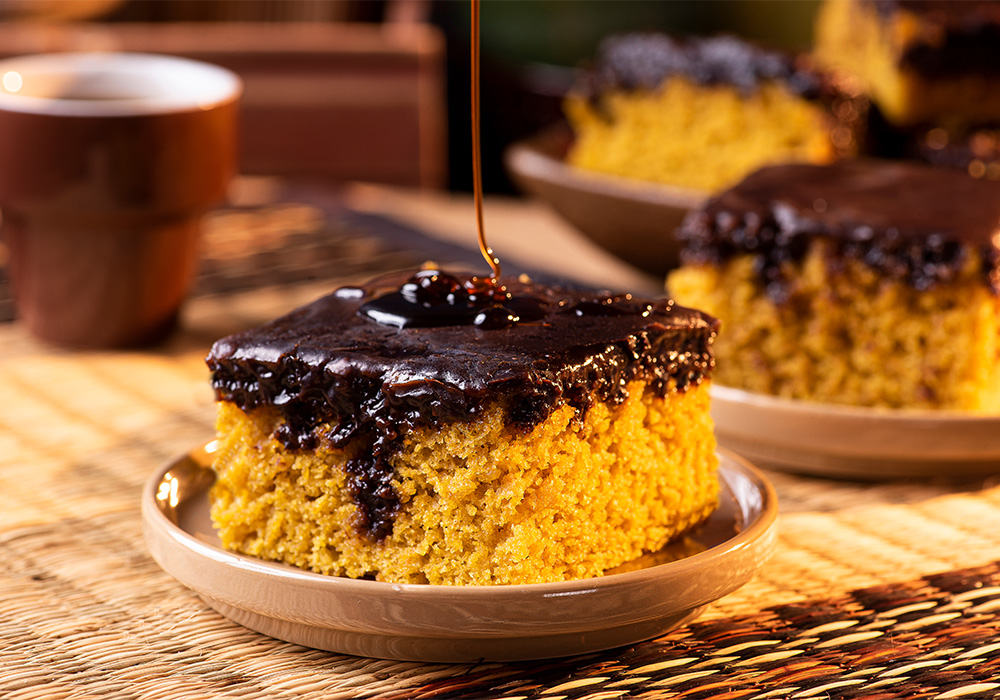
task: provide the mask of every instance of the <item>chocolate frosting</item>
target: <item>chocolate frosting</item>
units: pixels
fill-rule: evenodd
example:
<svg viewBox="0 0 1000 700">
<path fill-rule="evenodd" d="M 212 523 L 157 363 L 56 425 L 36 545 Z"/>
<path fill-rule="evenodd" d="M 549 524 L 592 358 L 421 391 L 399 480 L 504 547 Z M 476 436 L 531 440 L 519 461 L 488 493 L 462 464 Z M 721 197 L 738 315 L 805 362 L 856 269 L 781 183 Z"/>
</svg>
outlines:
<svg viewBox="0 0 1000 700">
<path fill-rule="evenodd" d="M 835 256 L 850 256 L 865 262 L 882 274 L 923 289 L 954 279 L 967 261 L 970 249 L 978 251 L 983 259 L 983 273 L 995 291 L 1000 290 L 1000 281 L 995 273 L 1000 255 L 1000 183 L 974 179 L 961 172 L 914 163 L 857 159 L 828 165 L 791 164 L 767 167 L 747 177 L 743 182 L 707 202 L 702 209 L 688 215 L 677 233 L 684 244 L 681 257 L 684 264 L 718 263 L 739 254 L 758 254 L 760 277 L 774 300 L 783 301 L 788 291 L 780 269 L 782 262 L 802 260 L 815 237 L 831 239 Z"/>
<path fill-rule="evenodd" d="M 278 409 L 285 420 L 275 435 L 289 449 L 311 449 L 322 443 L 350 450 L 351 491 L 360 507 L 359 530 L 376 539 L 389 534 L 398 506 L 388 459 L 401 446 L 403 435 L 416 428 L 477 419 L 488 408 L 500 404 L 510 427 L 526 431 L 546 418 L 558 406 L 567 404 L 582 412 L 596 401 L 621 402 L 628 382 L 641 379 L 662 396 L 673 385 L 682 390 L 709 377 L 714 366 L 711 348 L 718 322 L 703 313 L 676 306 L 673 302 L 559 289 L 511 280 L 505 282 L 514 309 L 533 299 L 531 320 L 497 328 L 476 326 L 466 317 L 456 325 L 406 325 L 379 323 L 364 314 L 368 304 L 400 289 L 403 279 L 391 279 L 356 288 L 344 288 L 262 326 L 215 342 L 207 359 L 217 400 L 233 402 L 246 412 L 265 405 Z"/>
<path fill-rule="evenodd" d="M 669 76 L 683 76 L 700 85 L 731 85 L 748 95 L 766 81 L 782 81 L 793 93 L 809 98 L 818 97 L 824 89 L 824 79 L 806 63 L 806 57 L 795 58 L 785 53 L 764 49 L 732 36 L 699 37 L 681 41 L 660 33 L 634 33 L 608 37 L 599 46 L 594 69 L 586 73 L 578 90 L 593 99 L 607 91 L 616 90 L 654 89 Z"/>
<path fill-rule="evenodd" d="M 928 77 L 941 78 L 973 74 L 993 76 L 1000 76 L 1000 3 L 995 0 L 870 0 L 885 21 L 891 21 L 894 14 L 901 10 L 920 18 L 927 29 L 903 48 L 899 59 L 900 65 L 907 66 Z"/>
</svg>

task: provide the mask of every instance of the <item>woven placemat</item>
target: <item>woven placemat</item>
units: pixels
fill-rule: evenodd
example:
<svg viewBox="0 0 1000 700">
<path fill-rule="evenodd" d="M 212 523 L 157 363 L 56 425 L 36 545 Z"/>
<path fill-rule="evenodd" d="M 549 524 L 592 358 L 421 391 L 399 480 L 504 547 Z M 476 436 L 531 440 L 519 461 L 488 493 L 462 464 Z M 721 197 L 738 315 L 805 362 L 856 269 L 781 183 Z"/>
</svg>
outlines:
<svg viewBox="0 0 1000 700">
<path fill-rule="evenodd" d="M 143 543 L 138 499 L 144 482 L 161 464 L 211 439 L 214 410 L 203 358 L 211 342 L 222 335 L 264 321 L 341 284 L 356 282 L 404 260 L 391 239 L 412 233 L 383 220 L 282 206 L 255 211 L 254 219 L 216 221 L 212 250 L 178 333 L 162 346 L 129 352 L 69 352 L 38 344 L 15 323 L 0 324 L 0 698 L 18 700 L 60 698 L 563 698 L 1000 698 L 1000 483 L 994 478 L 859 483 L 770 473 L 781 503 L 778 551 L 750 583 L 708 608 L 698 621 L 657 640 L 584 657 L 520 664 L 456 665 L 404 663 L 347 657 L 288 644 L 249 631 L 220 616 L 155 565 Z M 263 222 L 262 248 L 246 251 L 231 231 Z M 372 248 L 365 227 L 381 227 L 380 247 Z"/>
<path fill-rule="evenodd" d="M 0 536 L 4 593 L 0 606 L 0 642 L 5 662 L 0 670 L 0 687 L 8 698 L 101 697 L 128 698 L 160 697 L 445 698 L 473 697 L 518 698 L 744 698 L 782 697 L 903 698 L 996 697 L 1000 690 L 1000 563 L 852 591 L 842 595 L 764 608 L 756 612 L 701 621 L 654 641 L 583 657 L 533 663 L 447 666 L 357 659 L 307 649 L 260 636 L 224 620 L 160 571 L 144 551 L 136 514 L 122 512 L 28 528 Z"/>
<path fill-rule="evenodd" d="M 700 620 L 659 640 L 580 658 L 526 664 L 463 666 L 406 663 L 349 658 L 276 641 L 232 624 L 159 569 L 144 548 L 138 504 L 142 484 L 161 463 L 211 438 L 212 406 L 202 356 L 211 325 L 234 312 L 246 324 L 311 291 L 283 289 L 195 300 L 186 332 L 153 353 L 68 353 L 36 346 L 10 326 L 0 330 L 0 449 L 5 454 L 0 479 L 5 501 L 0 522 L 0 698 L 156 698 L 541 697 L 549 698 L 676 697 L 991 697 L 997 694 L 997 615 L 1000 610 L 1000 487 L 990 481 L 867 484 L 772 473 L 782 506 L 778 552 L 750 584 L 709 607 Z M 5 348 L 22 350 L 19 357 L 2 353 Z"/>
</svg>

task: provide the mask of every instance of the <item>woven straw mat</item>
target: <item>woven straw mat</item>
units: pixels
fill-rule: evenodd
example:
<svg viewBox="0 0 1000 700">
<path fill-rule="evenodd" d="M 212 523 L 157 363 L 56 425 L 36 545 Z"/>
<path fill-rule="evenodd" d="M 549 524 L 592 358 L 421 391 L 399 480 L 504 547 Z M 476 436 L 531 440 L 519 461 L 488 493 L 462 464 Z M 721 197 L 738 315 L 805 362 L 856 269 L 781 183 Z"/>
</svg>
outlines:
<svg viewBox="0 0 1000 700">
<path fill-rule="evenodd" d="M 782 503 L 778 552 L 750 583 L 712 606 L 697 621 L 662 638 L 626 648 L 563 660 L 516 664 L 438 665 L 353 658 L 282 643 L 225 620 L 159 568 L 144 549 L 138 501 L 142 484 L 158 465 L 212 438 L 213 407 L 203 357 L 214 338 L 274 316 L 342 282 L 360 281 L 380 265 L 412 262 L 401 254 L 373 249 L 347 235 L 338 265 L 323 270 L 324 260 L 313 255 L 314 282 L 261 287 L 246 282 L 254 276 L 208 264 L 184 316 L 183 330 L 164 345 L 144 351 L 72 353 L 45 347 L 28 338 L 17 323 L 0 324 L 0 649 L 0 699 L 15 700 L 62 698 L 545 698 L 905 698 L 1000 697 L 1000 482 L 990 479 L 865 484 L 769 473 Z M 225 236 L 218 237 L 215 251 L 224 250 Z"/>
</svg>

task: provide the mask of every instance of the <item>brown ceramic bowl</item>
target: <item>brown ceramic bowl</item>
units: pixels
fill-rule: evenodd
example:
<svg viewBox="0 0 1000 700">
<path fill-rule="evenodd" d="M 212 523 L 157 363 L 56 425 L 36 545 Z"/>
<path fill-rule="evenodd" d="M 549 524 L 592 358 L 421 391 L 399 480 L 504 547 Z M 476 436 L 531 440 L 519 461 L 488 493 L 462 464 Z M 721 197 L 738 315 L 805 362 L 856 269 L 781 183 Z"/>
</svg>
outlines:
<svg viewBox="0 0 1000 700">
<path fill-rule="evenodd" d="M 702 192 L 584 171 L 566 164 L 564 159 L 573 138 L 566 125 L 555 125 L 531 138 L 512 145 L 505 154 L 505 165 L 514 183 L 525 192 L 546 202 L 579 231 L 616 256 L 640 269 L 655 275 L 663 275 L 678 264 L 679 246 L 673 233 L 688 211 L 701 205 L 707 196 Z"/>
</svg>

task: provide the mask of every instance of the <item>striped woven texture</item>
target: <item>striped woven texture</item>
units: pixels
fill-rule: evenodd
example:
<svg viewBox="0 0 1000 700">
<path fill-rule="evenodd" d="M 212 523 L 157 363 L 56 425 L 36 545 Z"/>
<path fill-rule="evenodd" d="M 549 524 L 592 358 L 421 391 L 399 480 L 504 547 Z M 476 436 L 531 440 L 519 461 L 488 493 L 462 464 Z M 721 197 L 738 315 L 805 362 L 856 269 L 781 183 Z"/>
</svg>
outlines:
<svg viewBox="0 0 1000 700">
<path fill-rule="evenodd" d="M 199 288 L 185 312 L 183 329 L 164 345 L 142 351 L 72 353 L 37 344 L 15 322 L 0 325 L 0 698 L 14 700 L 62 698 L 546 698 L 981 698 L 1000 697 L 1000 481 L 993 478 L 863 483 L 768 473 L 781 499 L 778 552 L 749 584 L 709 607 L 700 619 L 657 640 L 582 657 L 520 664 L 458 665 L 408 663 L 347 657 L 284 643 L 244 629 L 216 613 L 160 569 L 147 553 L 142 537 L 138 498 L 145 479 L 164 462 L 210 439 L 214 413 L 203 358 L 212 339 L 265 320 L 342 282 L 353 282 L 397 264 L 413 264 L 413 251 L 371 241 L 375 218 L 319 216 L 307 207 L 232 212 L 215 223 Z M 255 227 L 276 252 L 250 261 L 228 229 Z M 304 282 L 287 270 L 304 260 L 313 265 Z M 268 285 L 255 284 L 263 266 L 272 266 Z M 287 241 L 294 230 L 302 231 L 302 246 Z"/>
</svg>

